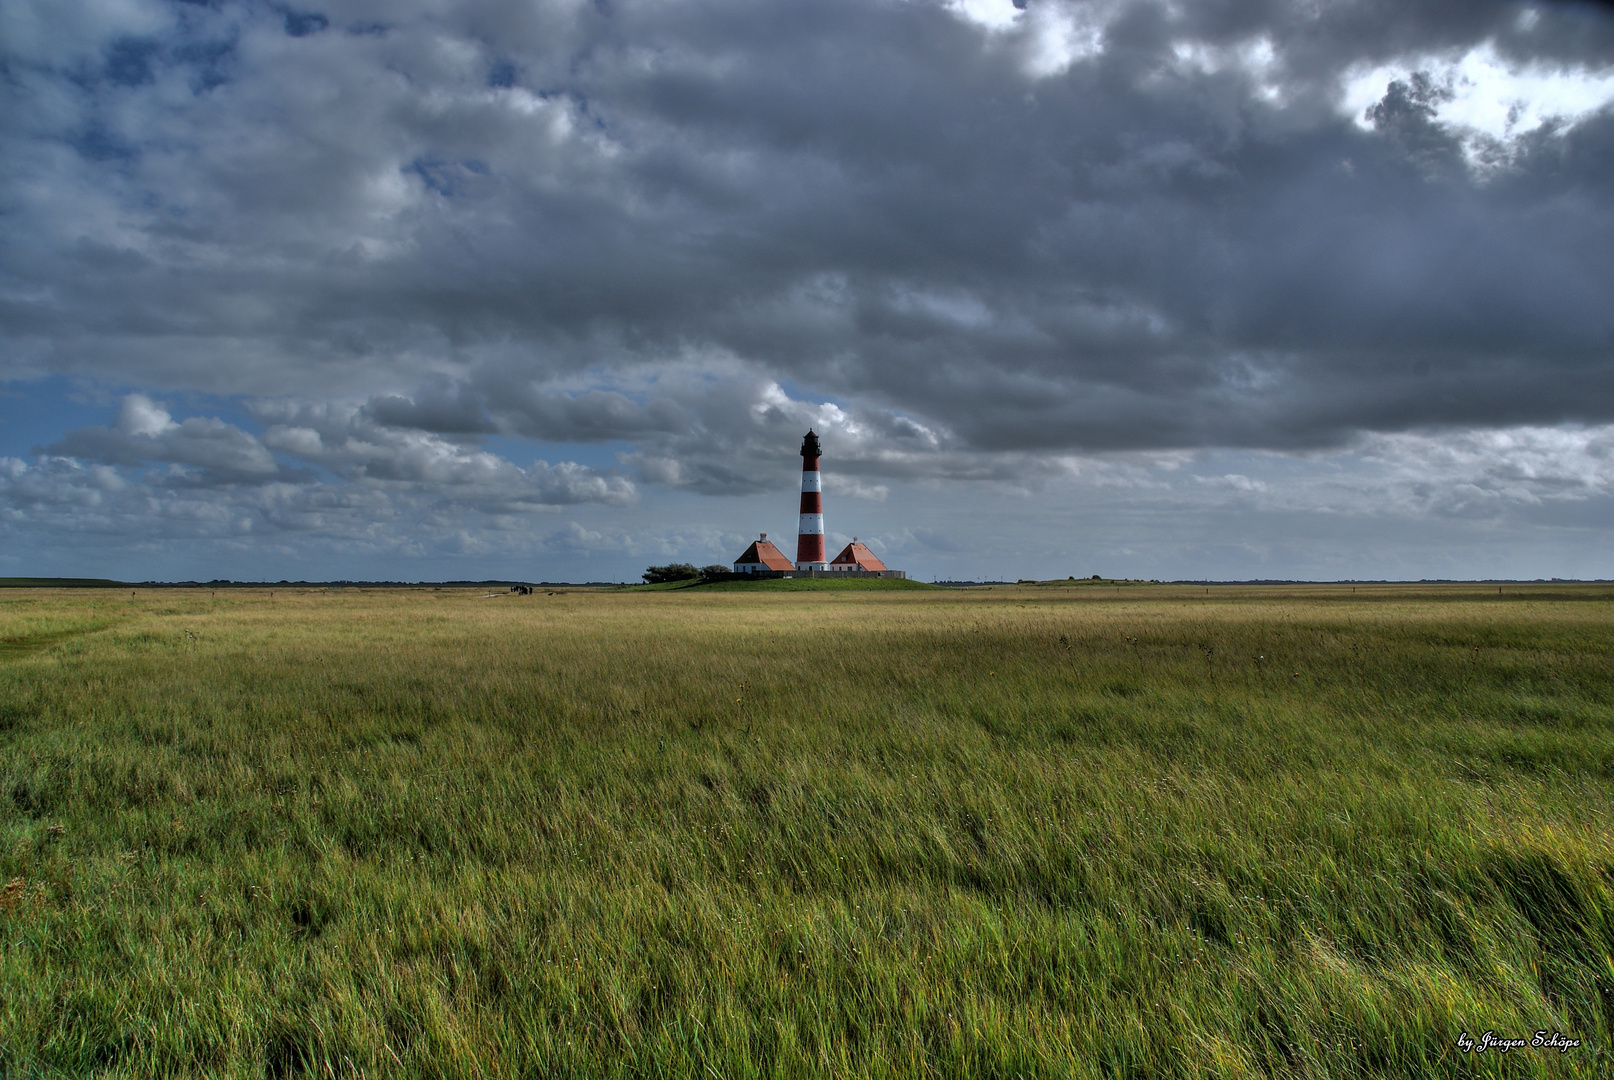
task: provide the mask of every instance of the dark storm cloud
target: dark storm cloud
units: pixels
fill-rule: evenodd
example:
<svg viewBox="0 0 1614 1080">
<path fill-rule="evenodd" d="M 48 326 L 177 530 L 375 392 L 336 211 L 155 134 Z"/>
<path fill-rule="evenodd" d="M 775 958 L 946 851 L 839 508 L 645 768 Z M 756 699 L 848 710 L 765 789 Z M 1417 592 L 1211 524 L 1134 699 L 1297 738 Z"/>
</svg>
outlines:
<svg viewBox="0 0 1614 1080">
<path fill-rule="evenodd" d="M 373 396 L 362 411 L 368 418 L 385 427 L 412 428 L 441 434 L 462 435 L 491 433 L 496 430 L 491 420 L 486 416 L 480 403 L 465 387 L 430 386 L 409 397 L 394 394 Z"/>
<path fill-rule="evenodd" d="M 1509 63 L 1605 74 L 1614 60 L 1614 22 L 1594 6 L 1455 2 L 1040 3 L 993 31 L 940 3 L 857 0 L 588 4 L 352 2 L 307 11 L 225 3 L 208 8 L 134 4 L 105 24 L 42 4 L 28 8 L 6 36 L 4 329 L 10 375 L 68 372 L 134 385 L 359 402 L 373 428 L 469 438 L 494 431 L 561 441 L 631 439 L 642 475 L 710 491 L 748 490 L 806 406 L 767 410 L 766 386 L 845 401 L 868 475 L 982 475 L 986 458 L 1088 450 L 1345 445 L 1362 433 L 1439 426 L 1614 421 L 1614 112 L 1602 111 L 1499 142 L 1487 151 L 1442 119 L 1439 73 L 1388 77 L 1363 116 L 1341 108 L 1344 83 L 1359 71 L 1490 47 Z M 659 386 L 644 370 L 679 363 L 728 375 Z M 88 460 L 134 452 L 102 440 Z"/>
</svg>

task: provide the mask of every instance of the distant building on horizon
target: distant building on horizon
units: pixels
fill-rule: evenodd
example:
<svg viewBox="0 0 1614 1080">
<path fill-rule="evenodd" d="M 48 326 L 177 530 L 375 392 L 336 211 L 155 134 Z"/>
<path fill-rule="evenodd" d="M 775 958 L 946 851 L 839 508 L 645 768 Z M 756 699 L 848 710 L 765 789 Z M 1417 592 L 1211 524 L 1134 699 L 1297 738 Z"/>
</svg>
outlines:
<svg viewBox="0 0 1614 1080">
<path fill-rule="evenodd" d="M 762 533 L 759 540 L 751 544 L 733 563 L 734 573 L 752 573 L 764 571 L 786 571 L 795 569 L 794 565 L 774 544 L 767 540 L 767 533 Z"/>
</svg>

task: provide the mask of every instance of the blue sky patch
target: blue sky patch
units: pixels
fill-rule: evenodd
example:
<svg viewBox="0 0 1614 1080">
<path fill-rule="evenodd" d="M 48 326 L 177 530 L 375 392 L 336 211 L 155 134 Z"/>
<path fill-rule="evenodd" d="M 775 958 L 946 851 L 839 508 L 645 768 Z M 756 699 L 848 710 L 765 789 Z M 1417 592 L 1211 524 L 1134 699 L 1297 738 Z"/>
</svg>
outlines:
<svg viewBox="0 0 1614 1080">
<path fill-rule="evenodd" d="M 319 33 L 327 29 L 330 23 L 328 17 L 321 13 L 313 12 L 298 12 L 288 10 L 284 16 L 284 27 L 287 35 L 293 37 L 303 37 Z"/>
</svg>

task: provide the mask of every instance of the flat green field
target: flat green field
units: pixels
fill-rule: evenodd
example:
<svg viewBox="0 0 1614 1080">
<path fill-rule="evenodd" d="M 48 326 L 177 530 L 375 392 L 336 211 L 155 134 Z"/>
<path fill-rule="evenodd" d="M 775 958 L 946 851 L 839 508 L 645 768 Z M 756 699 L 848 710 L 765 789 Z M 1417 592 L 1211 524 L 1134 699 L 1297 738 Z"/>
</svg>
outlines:
<svg viewBox="0 0 1614 1080">
<path fill-rule="evenodd" d="M 1355 1077 L 1614 1076 L 1614 588 L 1592 587 L 1136 587 L 785 591 L 559 591 L 520 597 L 469 590 L 0 590 L 0 1076 L 417 1077 Z M 1578 1046 L 1463 1052 L 1487 1032 L 1512 1039 L 1560 1033 Z"/>
</svg>

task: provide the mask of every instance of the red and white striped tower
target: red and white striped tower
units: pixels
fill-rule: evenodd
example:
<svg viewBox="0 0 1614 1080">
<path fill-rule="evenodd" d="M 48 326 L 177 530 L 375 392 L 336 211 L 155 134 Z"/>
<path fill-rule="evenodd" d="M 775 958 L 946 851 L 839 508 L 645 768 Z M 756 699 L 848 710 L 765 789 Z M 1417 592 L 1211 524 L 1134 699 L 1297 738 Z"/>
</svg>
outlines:
<svg viewBox="0 0 1614 1080">
<path fill-rule="evenodd" d="M 817 436 L 811 429 L 804 438 L 801 452 L 803 467 L 796 569 L 801 570 L 828 570 L 824 535 L 821 486 L 819 467 L 820 450 Z"/>
</svg>

